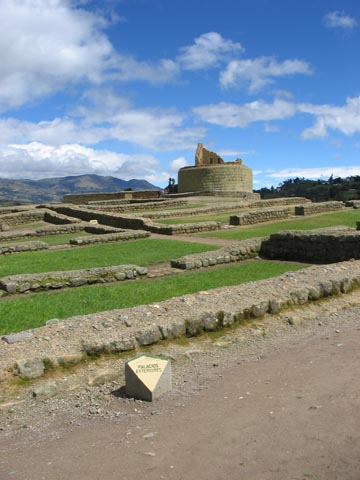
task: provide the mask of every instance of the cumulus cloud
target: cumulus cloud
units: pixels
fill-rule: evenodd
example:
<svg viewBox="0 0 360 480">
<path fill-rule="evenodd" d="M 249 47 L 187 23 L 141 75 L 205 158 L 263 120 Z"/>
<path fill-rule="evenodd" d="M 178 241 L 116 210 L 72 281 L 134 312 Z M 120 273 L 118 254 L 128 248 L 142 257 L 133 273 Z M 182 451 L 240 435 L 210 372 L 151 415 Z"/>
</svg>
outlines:
<svg viewBox="0 0 360 480">
<path fill-rule="evenodd" d="M 2 109 L 19 106 L 27 102 L 60 90 L 67 84 L 82 81 L 99 83 L 107 71 L 111 70 L 114 52 L 111 44 L 103 33 L 106 23 L 104 19 L 80 8 L 75 8 L 68 0 L 0 0 L 1 15 L 0 20 L 0 48 L 2 55 L 0 66 L 0 105 Z"/>
<path fill-rule="evenodd" d="M 177 59 L 185 70 L 199 70 L 219 65 L 222 62 L 231 54 L 240 52 L 244 50 L 240 43 L 223 38 L 218 32 L 208 32 L 196 38 L 192 45 L 183 47 L 180 50 L 180 54 Z"/>
<path fill-rule="evenodd" d="M 294 178 L 294 177 L 318 179 L 323 178 L 328 178 L 332 175 L 335 177 L 340 177 L 344 178 L 349 176 L 353 176 L 360 175 L 360 165 L 358 166 L 327 167 L 303 168 L 285 169 L 273 172 L 268 174 L 268 176 L 279 180 L 283 179 Z"/>
<path fill-rule="evenodd" d="M 169 165 L 169 173 L 173 174 L 177 174 L 177 173 L 179 169 L 189 165 L 189 164 L 186 158 L 184 157 L 180 157 L 171 161 Z"/>
<path fill-rule="evenodd" d="M 273 133 L 279 131 L 279 127 L 270 123 L 265 123 L 264 126 L 264 131 L 267 133 Z"/>
<path fill-rule="evenodd" d="M 271 103 L 260 100 L 240 105 L 229 103 L 222 103 L 200 106 L 193 109 L 194 113 L 198 115 L 202 120 L 210 123 L 227 127 L 239 127 L 243 128 L 252 123 L 258 121 L 266 121 L 284 119 L 292 117 L 296 112 L 296 104 L 280 99 L 276 99 Z"/>
<path fill-rule="evenodd" d="M 310 114 L 316 117 L 316 121 L 313 126 L 303 131 L 302 135 L 304 139 L 308 139 L 318 137 L 327 137 L 329 129 L 339 131 L 348 136 L 355 134 L 360 132 L 360 97 L 353 98 L 348 98 L 344 106 L 321 105 L 305 104 L 300 104 L 298 107 L 298 111 Z"/>
<path fill-rule="evenodd" d="M 154 84 L 163 84 L 173 82 L 178 78 L 180 71 L 179 65 L 174 61 L 170 59 L 162 59 L 157 62 L 152 62 L 140 61 L 132 57 L 119 54 L 116 61 L 116 73 L 113 74 L 113 78 L 123 81 L 145 81 Z"/>
<path fill-rule="evenodd" d="M 39 142 L 58 146 L 64 144 L 75 143 L 94 145 L 102 141 L 113 140 L 135 144 L 147 148 L 158 151 L 184 148 L 194 148 L 198 140 L 204 136 L 206 130 L 200 126 L 195 127 L 187 126 L 188 116 L 173 109 L 149 108 L 137 108 L 127 99 L 114 94 L 105 90 L 93 90 L 85 95 L 82 104 L 72 112 L 70 116 L 57 118 L 47 121 L 35 122 L 21 121 L 14 118 L 8 118 L 0 119 L 0 144 Z"/>
<path fill-rule="evenodd" d="M 357 26 L 358 23 L 355 18 L 345 14 L 344 12 L 337 11 L 333 11 L 326 14 L 323 18 L 324 25 L 329 28 L 337 28 L 350 30 Z"/>
<path fill-rule="evenodd" d="M 329 130 L 338 131 L 347 136 L 350 136 L 360 132 L 360 97 L 348 98 L 344 106 L 338 106 L 322 104 L 306 104 L 291 102 L 284 99 L 276 99 L 271 103 L 260 100 L 244 104 L 222 103 L 198 106 L 192 110 L 205 122 L 227 127 L 237 127 L 244 128 L 253 122 L 264 121 L 264 128 L 266 132 L 276 131 L 277 127 L 268 122 L 275 120 L 282 120 L 290 118 L 298 114 L 308 114 L 315 118 L 315 123 L 310 127 L 306 129 L 302 132 L 303 139 L 322 138 L 328 136 Z"/>
<path fill-rule="evenodd" d="M 228 150 L 224 149 L 226 150 L 219 150 L 218 153 L 221 157 L 238 157 L 242 155 L 251 155 L 257 153 L 253 150 L 246 151 L 236 150 Z"/>
<path fill-rule="evenodd" d="M 238 87 L 247 84 L 250 93 L 254 93 L 262 89 L 265 85 L 273 83 L 275 78 L 297 74 L 310 75 L 312 72 L 310 65 L 305 61 L 296 59 L 290 59 L 280 62 L 271 57 L 259 57 L 261 58 L 238 60 L 234 60 L 229 63 L 224 71 L 220 75 L 220 84 L 223 88 Z"/>
<path fill-rule="evenodd" d="M 26 144 L 14 144 L 0 147 L 0 177 L 7 178 L 25 178 L 36 179 L 50 177 L 85 174 L 109 175 L 119 177 L 127 180 L 138 176 L 141 171 L 141 177 L 151 181 L 160 177 L 157 173 L 159 166 L 158 160 L 150 155 L 130 155 L 103 150 L 97 150 L 77 144 L 72 144 L 57 146 L 52 146 L 36 142 Z"/>
</svg>

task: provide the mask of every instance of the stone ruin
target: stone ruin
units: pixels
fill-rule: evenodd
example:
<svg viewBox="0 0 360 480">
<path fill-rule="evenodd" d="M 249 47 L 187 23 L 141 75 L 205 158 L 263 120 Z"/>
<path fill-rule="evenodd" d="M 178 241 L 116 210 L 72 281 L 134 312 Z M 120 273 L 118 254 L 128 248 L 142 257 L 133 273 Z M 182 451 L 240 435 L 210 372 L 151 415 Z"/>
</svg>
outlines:
<svg viewBox="0 0 360 480">
<path fill-rule="evenodd" d="M 199 142 L 195 155 L 195 166 L 185 167 L 181 168 L 178 173 L 178 193 L 197 193 L 225 195 L 233 194 L 234 195 L 252 199 L 259 198 L 258 194 L 253 193 L 253 178 L 251 169 L 243 164 L 242 160 L 239 158 L 232 162 L 225 162 L 218 154 L 207 149 Z"/>
</svg>

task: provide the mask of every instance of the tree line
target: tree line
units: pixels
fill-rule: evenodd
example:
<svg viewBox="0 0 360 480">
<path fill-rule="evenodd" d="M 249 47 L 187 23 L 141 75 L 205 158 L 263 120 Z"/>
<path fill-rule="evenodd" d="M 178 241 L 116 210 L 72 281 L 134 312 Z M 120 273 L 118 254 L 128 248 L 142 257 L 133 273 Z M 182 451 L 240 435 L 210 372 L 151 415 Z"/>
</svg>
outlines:
<svg viewBox="0 0 360 480">
<path fill-rule="evenodd" d="M 288 197 L 301 196 L 317 202 L 334 200 L 341 201 L 345 201 L 355 199 L 360 199 L 360 176 L 352 176 L 344 178 L 336 177 L 335 179 L 332 174 L 328 180 L 311 180 L 297 177 L 292 179 L 288 179 L 283 182 L 277 187 L 264 187 L 254 192 L 260 193 L 262 199 L 267 199 L 283 197 Z"/>
</svg>

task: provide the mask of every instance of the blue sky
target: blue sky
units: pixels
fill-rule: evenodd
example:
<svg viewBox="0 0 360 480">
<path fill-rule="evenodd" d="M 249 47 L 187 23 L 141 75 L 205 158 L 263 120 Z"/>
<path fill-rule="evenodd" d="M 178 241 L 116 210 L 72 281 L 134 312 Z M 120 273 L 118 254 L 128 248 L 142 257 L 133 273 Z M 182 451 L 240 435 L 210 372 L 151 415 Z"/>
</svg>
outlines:
<svg viewBox="0 0 360 480">
<path fill-rule="evenodd" d="M 89 173 L 116 176 L 123 179 L 144 178 L 157 185 L 165 186 L 169 176 L 176 176 L 179 167 L 193 164 L 197 142 L 219 153 L 227 162 L 239 157 L 254 171 L 254 188 L 275 185 L 290 177 L 327 178 L 332 174 L 338 176 L 360 175 L 360 1 L 353 0 L 182 0 L 0 0 L 0 177 L 33 179 Z"/>
</svg>

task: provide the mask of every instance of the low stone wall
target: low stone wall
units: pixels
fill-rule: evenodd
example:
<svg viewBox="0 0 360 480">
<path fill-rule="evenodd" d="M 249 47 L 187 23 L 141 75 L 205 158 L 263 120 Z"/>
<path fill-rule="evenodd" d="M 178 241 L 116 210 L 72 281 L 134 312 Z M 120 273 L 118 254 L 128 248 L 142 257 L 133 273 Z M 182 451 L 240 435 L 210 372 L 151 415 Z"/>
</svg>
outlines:
<svg viewBox="0 0 360 480">
<path fill-rule="evenodd" d="M 31 291 L 36 292 L 67 287 L 77 287 L 89 284 L 114 282 L 129 279 L 134 279 L 138 276 L 142 276 L 147 274 L 147 268 L 134 265 L 121 265 L 119 266 L 91 268 L 87 269 L 55 272 L 49 272 L 38 274 L 29 274 L 15 275 L 0 279 L 0 289 L 10 294 L 18 294 Z"/>
<path fill-rule="evenodd" d="M 217 204 L 204 207 L 193 208 L 176 211 L 165 211 L 153 213 L 145 213 L 141 216 L 144 218 L 158 219 L 162 218 L 183 217 L 232 212 L 243 209 L 265 209 L 269 207 L 278 206 L 296 205 L 309 202 L 311 201 L 302 197 L 293 197 L 291 198 L 286 198 L 251 201 L 245 201 L 245 200 L 232 203 Z"/>
<path fill-rule="evenodd" d="M 30 210 L 21 211 L 14 213 L 10 213 L 4 214 L 0 216 L 0 224 L 4 224 L 10 227 L 26 224 L 43 220 L 45 212 L 43 209 L 32 209 Z"/>
<path fill-rule="evenodd" d="M 160 225 L 158 224 L 147 224 L 147 225 L 152 233 L 157 233 L 167 235 L 185 234 L 205 232 L 218 230 L 222 228 L 221 222 L 215 222 L 214 221 L 210 222 L 192 223 L 186 224 Z"/>
<path fill-rule="evenodd" d="M 197 216 L 202 215 L 222 213 L 231 212 L 238 209 L 248 205 L 245 201 L 228 204 L 214 205 L 202 207 L 171 211 L 171 210 L 151 213 L 153 212 L 142 214 L 142 218 L 159 219 L 164 218 Z"/>
<path fill-rule="evenodd" d="M 82 223 L 76 223 L 74 224 L 52 225 L 40 227 L 34 231 L 30 232 L 32 236 L 43 237 L 43 236 L 56 235 L 71 233 L 82 232 L 85 228 L 86 224 Z M 25 232 L 26 235 L 29 232 Z"/>
<path fill-rule="evenodd" d="M 210 197 L 218 197 L 237 198 L 242 199 L 247 201 L 252 200 L 260 200 L 260 193 L 249 192 L 231 191 L 215 190 L 213 191 L 207 191 L 187 192 L 172 194 L 163 194 L 162 197 L 165 198 L 174 198 L 172 199 L 181 198 L 185 198 L 201 196 Z"/>
<path fill-rule="evenodd" d="M 62 214 L 78 217 L 85 221 L 96 220 L 101 224 L 121 228 L 133 230 L 143 230 L 166 235 L 193 233 L 216 230 L 221 228 L 221 222 L 206 222 L 189 224 L 167 225 L 163 225 L 157 224 L 143 218 L 122 214 L 108 214 L 97 210 L 91 211 L 85 208 L 77 207 L 73 205 L 66 206 L 62 205 L 50 205 L 49 207 Z"/>
<path fill-rule="evenodd" d="M 35 251 L 47 249 L 50 247 L 47 243 L 39 241 L 32 241 L 30 242 L 24 242 L 15 244 L 5 245 L 0 245 L 0 255 L 10 254 L 31 251 Z"/>
<path fill-rule="evenodd" d="M 134 203 L 108 205 L 110 203 L 103 204 L 99 202 L 95 204 L 88 204 L 87 207 L 89 209 L 96 209 L 101 211 L 112 212 L 124 213 L 128 212 L 148 210 L 158 210 L 163 209 L 167 207 L 180 207 L 185 206 L 189 203 L 184 200 L 173 201 L 151 202 L 144 202 L 133 204 Z M 146 217 L 146 215 L 143 216 Z"/>
<path fill-rule="evenodd" d="M 250 208 L 263 208 L 277 206 L 299 205 L 304 204 L 312 204 L 311 200 L 304 197 L 284 197 L 280 198 L 268 199 L 263 199 L 258 201 L 250 202 L 249 205 Z"/>
<path fill-rule="evenodd" d="M 347 206 L 345 207 L 351 207 L 355 209 L 356 209 L 360 208 L 360 200 L 353 200 L 349 201 L 346 201 L 345 205 Z"/>
<path fill-rule="evenodd" d="M 293 208 L 289 207 L 270 208 L 249 210 L 239 214 L 230 216 L 230 225 L 245 225 L 254 224 L 258 223 L 265 222 L 275 219 L 282 219 L 290 217 L 293 213 Z"/>
<path fill-rule="evenodd" d="M 134 190 L 132 191 L 109 192 L 99 193 L 70 194 L 64 195 L 63 199 L 63 203 L 83 204 L 93 201 L 111 200 L 118 199 L 150 199 L 159 197 L 160 191 L 158 190 Z"/>
<path fill-rule="evenodd" d="M 265 237 L 259 237 L 257 238 L 249 239 L 235 244 L 229 247 L 225 247 L 214 251 L 210 251 L 201 253 L 183 256 L 178 259 L 171 260 L 171 266 L 174 268 L 184 269 L 188 270 L 195 269 L 233 262 L 238 262 L 258 256 L 260 251 L 261 245 Z"/>
<path fill-rule="evenodd" d="M 14 206 L 0 207 L 0 216 L 7 214 L 22 212 L 30 210 L 33 210 L 35 207 L 35 205 L 21 205 L 17 206 Z"/>
<path fill-rule="evenodd" d="M 18 334 L 3 336 L 4 341 L 0 350 L 0 379 L 11 382 L 14 375 L 29 379 L 40 377 L 46 373 L 46 366 L 70 365 L 76 357 L 79 363 L 87 355 L 141 351 L 143 347 L 184 336 L 193 337 L 208 332 L 234 327 L 249 319 L 259 320 L 267 313 L 273 314 L 330 296 L 341 295 L 359 287 L 360 283 L 360 261 L 356 261 L 323 266 L 314 266 L 294 272 L 290 272 L 274 278 L 182 296 L 153 304 L 74 317 L 63 320 L 51 320 L 46 326 Z"/>
<path fill-rule="evenodd" d="M 345 207 L 344 202 L 333 201 L 328 202 L 314 203 L 299 206 L 295 206 L 295 215 L 310 215 L 320 213 L 324 213 L 344 209 Z"/>
<path fill-rule="evenodd" d="M 44 214 L 44 221 L 50 223 L 60 225 L 65 224 L 78 223 L 82 221 L 78 218 L 72 217 L 55 212 L 46 210 Z"/>
<path fill-rule="evenodd" d="M 116 233 L 98 234 L 96 235 L 79 237 L 79 238 L 70 239 L 70 244 L 75 245 L 86 245 L 98 243 L 102 243 L 123 241 L 134 240 L 136 239 L 147 238 L 150 236 L 150 232 L 142 231 L 138 230 L 134 231 L 129 230 L 125 232 Z"/>
<path fill-rule="evenodd" d="M 261 256 L 271 259 L 298 261 L 313 263 L 333 263 L 353 259 L 360 259 L 360 232 L 354 231 L 313 231 L 291 231 L 272 234 L 269 239 L 263 242 L 260 252 Z"/>
</svg>

